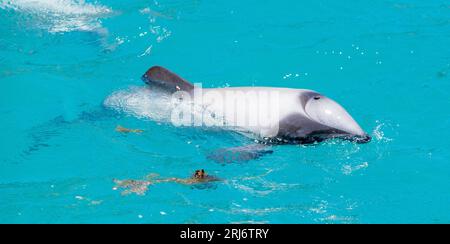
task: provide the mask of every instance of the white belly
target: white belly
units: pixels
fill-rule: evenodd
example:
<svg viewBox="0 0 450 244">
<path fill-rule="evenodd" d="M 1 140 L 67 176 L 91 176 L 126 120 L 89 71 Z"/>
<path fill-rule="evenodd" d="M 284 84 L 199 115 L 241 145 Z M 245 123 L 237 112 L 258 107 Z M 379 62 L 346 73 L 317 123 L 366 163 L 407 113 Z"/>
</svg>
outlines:
<svg viewBox="0 0 450 244">
<path fill-rule="evenodd" d="M 222 122 L 227 128 L 238 131 L 251 133 L 259 137 L 273 137 L 277 135 L 279 130 L 279 122 L 284 118 L 293 113 L 304 113 L 303 106 L 300 106 L 299 92 L 303 90 L 282 88 L 252 87 L 239 87 L 235 88 L 203 89 L 200 94 L 194 92 L 194 101 L 201 104 L 209 113 L 204 114 L 222 118 Z"/>
</svg>

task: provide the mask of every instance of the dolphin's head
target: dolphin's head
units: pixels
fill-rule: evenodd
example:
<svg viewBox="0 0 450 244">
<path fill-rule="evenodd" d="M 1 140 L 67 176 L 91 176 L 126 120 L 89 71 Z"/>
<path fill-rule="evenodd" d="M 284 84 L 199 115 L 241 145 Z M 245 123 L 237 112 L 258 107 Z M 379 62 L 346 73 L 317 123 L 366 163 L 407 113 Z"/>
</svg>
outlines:
<svg viewBox="0 0 450 244">
<path fill-rule="evenodd" d="M 309 92 L 304 96 L 302 98 L 305 112 L 309 119 L 329 128 L 327 131 L 331 131 L 331 137 L 341 138 L 361 143 L 368 143 L 372 138 L 366 133 L 362 129 L 358 124 L 343 107 L 333 100 L 325 96 L 315 92 Z"/>
</svg>

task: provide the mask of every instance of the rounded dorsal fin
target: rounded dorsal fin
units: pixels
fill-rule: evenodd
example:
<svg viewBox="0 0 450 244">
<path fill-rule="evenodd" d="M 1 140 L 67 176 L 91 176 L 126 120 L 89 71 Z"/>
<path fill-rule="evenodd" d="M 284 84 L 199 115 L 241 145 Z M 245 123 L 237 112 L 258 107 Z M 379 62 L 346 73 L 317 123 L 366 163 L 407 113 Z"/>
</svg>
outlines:
<svg viewBox="0 0 450 244">
<path fill-rule="evenodd" d="M 155 85 L 161 88 L 170 92 L 185 91 L 189 92 L 194 89 L 194 85 L 193 85 L 176 74 L 163 67 L 159 66 L 153 66 L 142 76 L 142 80 L 146 83 L 150 85 Z"/>
</svg>

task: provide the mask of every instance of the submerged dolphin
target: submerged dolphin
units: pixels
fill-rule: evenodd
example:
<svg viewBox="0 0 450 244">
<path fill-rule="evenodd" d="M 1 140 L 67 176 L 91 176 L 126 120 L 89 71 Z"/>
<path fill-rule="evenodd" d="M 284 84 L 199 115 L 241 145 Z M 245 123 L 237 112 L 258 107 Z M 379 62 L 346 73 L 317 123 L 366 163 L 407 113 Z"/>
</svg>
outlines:
<svg viewBox="0 0 450 244">
<path fill-rule="evenodd" d="M 168 93 L 183 92 L 194 101 L 199 100 L 202 107 L 215 117 L 221 117 L 226 125 L 237 120 L 250 120 L 257 121 L 258 111 L 264 113 L 262 110 L 271 110 L 276 112 L 276 116 L 265 116 L 262 125 L 257 123 L 253 124 L 245 123 L 238 125 L 225 127 L 245 134 L 255 138 L 261 143 L 266 144 L 308 144 L 334 138 L 349 140 L 359 143 L 368 143 L 372 138 L 366 133 L 362 129 L 343 107 L 331 99 L 317 92 L 311 90 L 283 88 L 261 87 L 243 87 L 223 88 L 203 89 L 200 94 L 196 93 L 196 87 L 172 72 L 160 66 L 153 66 L 142 77 L 143 81 L 151 87 L 160 89 Z M 239 105 L 236 105 L 236 96 L 239 101 Z M 248 146 L 243 149 L 248 151 Z"/>
</svg>

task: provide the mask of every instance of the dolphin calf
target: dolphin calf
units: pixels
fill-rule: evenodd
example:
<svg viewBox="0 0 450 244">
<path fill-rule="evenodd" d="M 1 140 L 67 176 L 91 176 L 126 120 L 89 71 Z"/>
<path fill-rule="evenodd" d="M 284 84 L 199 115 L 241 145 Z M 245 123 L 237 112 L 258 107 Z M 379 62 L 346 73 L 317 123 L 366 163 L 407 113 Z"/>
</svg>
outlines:
<svg viewBox="0 0 450 244">
<path fill-rule="evenodd" d="M 304 89 L 300 89 L 265 87 L 234 87 L 201 89 L 165 68 L 158 66 L 153 66 L 141 78 L 149 87 L 159 89 L 169 94 L 179 93 L 178 98 L 186 100 L 202 108 L 209 119 L 214 119 L 215 125 L 239 132 L 252 138 L 263 144 L 308 144 L 334 138 L 344 139 L 359 143 L 367 143 L 372 139 L 358 124 L 346 110 L 335 101 L 315 91 Z M 186 122 L 196 124 L 189 117 Z"/>
</svg>

